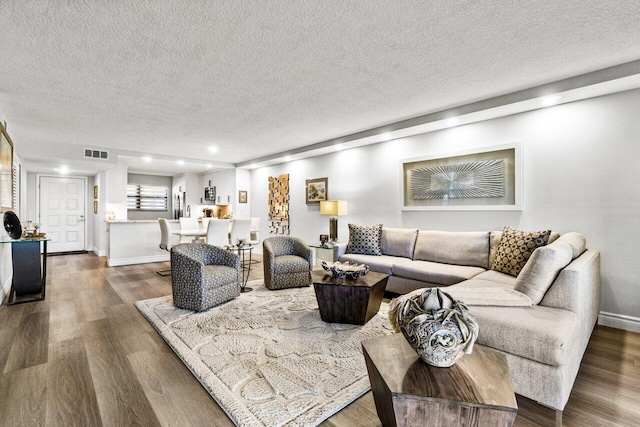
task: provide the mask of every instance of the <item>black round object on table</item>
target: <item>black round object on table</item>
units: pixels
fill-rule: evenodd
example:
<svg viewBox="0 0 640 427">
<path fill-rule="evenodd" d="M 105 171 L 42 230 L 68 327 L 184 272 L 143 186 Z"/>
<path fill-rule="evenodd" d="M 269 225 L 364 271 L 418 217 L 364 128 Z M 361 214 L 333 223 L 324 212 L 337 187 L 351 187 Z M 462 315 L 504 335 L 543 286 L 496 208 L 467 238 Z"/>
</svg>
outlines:
<svg viewBox="0 0 640 427">
<path fill-rule="evenodd" d="M 4 215 L 4 227 L 9 236 L 13 239 L 19 239 L 22 235 L 22 227 L 19 219 L 15 213 L 11 211 L 7 211 Z"/>
</svg>

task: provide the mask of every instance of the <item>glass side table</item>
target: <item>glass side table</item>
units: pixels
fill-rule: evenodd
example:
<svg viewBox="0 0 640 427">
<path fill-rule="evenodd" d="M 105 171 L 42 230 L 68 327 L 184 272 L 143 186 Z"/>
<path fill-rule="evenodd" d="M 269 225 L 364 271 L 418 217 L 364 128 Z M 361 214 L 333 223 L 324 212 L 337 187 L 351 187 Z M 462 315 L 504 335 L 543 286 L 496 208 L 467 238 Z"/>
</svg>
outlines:
<svg viewBox="0 0 640 427">
<path fill-rule="evenodd" d="M 338 249 L 337 245 L 329 246 L 325 246 L 318 244 L 309 244 L 308 246 L 313 249 L 314 259 L 314 270 L 321 269 L 321 261 L 325 261 L 331 263 L 337 261 L 337 255 Z"/>
<path fill-rule="evenodd" d="M 47 242 L 52 239 L 44 237 L 25 237 L 18 239 L 13 239 L 6 237 L 0 239 L 0 244 L 10 244 L 12 253 L 12 262 L 13 274 L 11 288 L 9 298 L 7 304 L 10 305 L 45 300 L 47 265 Z M 41 245 L 42 247 L 42 258 L 41 255 Z"/>
</svg>

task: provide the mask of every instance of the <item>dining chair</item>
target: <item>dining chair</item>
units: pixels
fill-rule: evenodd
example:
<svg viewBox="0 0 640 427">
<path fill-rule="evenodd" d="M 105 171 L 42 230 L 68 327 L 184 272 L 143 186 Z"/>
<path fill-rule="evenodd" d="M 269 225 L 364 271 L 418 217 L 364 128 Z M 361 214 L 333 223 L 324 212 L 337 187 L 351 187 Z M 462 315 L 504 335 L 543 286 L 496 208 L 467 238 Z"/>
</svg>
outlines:
<svg viewBox="0 0 640 427">
<path fill-rule="evenodd" d="M 212 218 L 208 217 L 202 217 L 201 220 L 201 224 L 200 224 L 203 230 L 208 230 L 208 225 Z"/>
<path fill-rule="evenodd" d="M 252 245 L 256 245 L 260 243 L 259 229 L 260 227 L 260 217 L 252 217 L 250 221 L 250 238 L 249 243 Z"/>
<path fill-rule="evenodd" d="M 158 218 L 161 234 L 161 241 L 159 245 L 160 249 L 170 252 L 172 245 L 172 241 L 171 226 L 167 219 L 163 218 Z M 164 270 L 159 270 L 155 272 L 162 276 L 167 276 L 171 274 L 171 269 Z"/>
<path fill-rule="evenodd" d="M 179 220 L 181 230 L 195 230 L 199 229 L 199 224 L 197 218 L 185 217 L 180 217 Z M 180 236 L 180 243 L 191 243 L 196 239 L 192 236 Z"/>
<path fill-rule="evenodd" d="M 231 243 L 236 245 L 237 240 L 240 239 L 244 240 L 248 245 L 250 241 L 250 229 L 251 219 L 234 219 L 232 228 L 231 233 Z"/>
<path fill-rule="evenodd" d="M 229 220 L 212 220 L 208 222 L 206 241 L 207 244 L 219 247 L 225 247 L 229 246 Z"/>
</svg>

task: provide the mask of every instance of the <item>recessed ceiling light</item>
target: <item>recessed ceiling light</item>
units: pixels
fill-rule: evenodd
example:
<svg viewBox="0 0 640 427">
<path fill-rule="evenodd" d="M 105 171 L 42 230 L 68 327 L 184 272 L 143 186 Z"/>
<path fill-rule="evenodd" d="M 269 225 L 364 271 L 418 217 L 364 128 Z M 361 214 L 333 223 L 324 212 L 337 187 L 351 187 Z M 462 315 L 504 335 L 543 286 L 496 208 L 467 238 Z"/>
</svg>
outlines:
<svg viewBox="0 0 640 427">
<path fill-rule="evenodd" d="M 392 138 L 391 137 L 390 133 L 386 133 L 382 134 L 382 140 L 384 141 L 388 141 Z"/>
<path fill-rule="evenodd" d="M 344 148 L 343 144 L 339 144 L 335 145 L 335 151 L 340 151 L 344 149 Z"/>
<path fill-rule="evenodd" d="M 460 124 L 460 118 L 456 117 L 452 117 L 452 118 L 447 119 L 446 124 L 447 127 L 452 127 L 456 126 Z"/>
<path fill-rule="evenodd" d="M 69 169 L 68 167 L 63 165 L 59 168 L 54 168 L 54 171 L 59 172 L 61 174 L 65 174 L 69 173 Z"/>
<path fill-rule="evenodd" d="M 292 160 L 292 157 L 290 156 L 285 156 L 283 160 L 286 162 L 288 162 Z"/>
<path fill-rule="evenodd" d="M 143 161 L 147 163 L 151 162 L 152 160 L 152 158 L 148 156 L 146 156 L 142 158 Z"/>
<path fill-rule="evenodd" d="M 218 152 L 218 148 L 214 146 L 209 146 L 208 148 L 209 152 L 214 153 Z"/>
<path fill-rule="evenodd" d="M 558 95 L 549 95 L 551 96 L 546 96 L 540 99 L 540 102 L 542 106 L 546 107 L 555 105 L 560 101 L 561 97 Z"/>
<path fill-rule="evenodd" d="M 177 164 L 182 166 L 183 165 L 186 163 L 182 160 L 178 160 L 177 163 Z"/>
</svg>

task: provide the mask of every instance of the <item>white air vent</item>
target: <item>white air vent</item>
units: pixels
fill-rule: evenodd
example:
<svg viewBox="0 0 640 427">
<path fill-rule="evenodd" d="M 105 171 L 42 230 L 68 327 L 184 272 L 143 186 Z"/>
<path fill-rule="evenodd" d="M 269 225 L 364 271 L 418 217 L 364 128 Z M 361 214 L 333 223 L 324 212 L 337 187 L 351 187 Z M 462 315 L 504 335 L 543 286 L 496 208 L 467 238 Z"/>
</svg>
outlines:
<svg viewBox="0 0 640 427">
<path fill-rule="evenodd" d="M 99 150 L 85 148 L 84 151 L 84 157 L 87 158 L 106 160 L 108 160 L 109 156 L 108 152 Z"/>
</svg>

